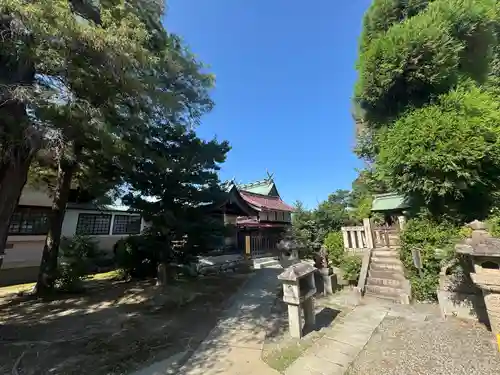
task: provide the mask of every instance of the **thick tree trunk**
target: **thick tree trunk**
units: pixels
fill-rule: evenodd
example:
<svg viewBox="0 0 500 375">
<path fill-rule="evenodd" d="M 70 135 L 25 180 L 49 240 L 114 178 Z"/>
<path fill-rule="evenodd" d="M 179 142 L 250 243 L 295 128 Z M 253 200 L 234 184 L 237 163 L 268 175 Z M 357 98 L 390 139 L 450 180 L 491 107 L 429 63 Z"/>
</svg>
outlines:
<svg viewBox="0 0 500 375">
<path fill-rule="evenodd" d="M 12 50 L 0 48 L 0 98 L 0 269 L 2 265 L 11 217 L 18 203 L 23 188 L 26 183 L 29 167 L 34 156 L 41 146 L 41 139 L 39 131 L 31 126 L 24 101 L 16 96 L 15 88 L 21 85 L 29 86 L 33 83 L 35 75 L 34 64 L 23 55 L 12 56 Z M 15 22 L 14 15 L 0 13 L 0 33 L 6 45 L 13 41 L 8 38 L 14 38 L 18 42 L 27 44 L 31 42 L 30 35 L 26 38 L 22 37 L 18 39 L 21 33 L 13 32 L 12 27 Z"/>
<path fill-rule="evenodd" d="M 69 197 L 72 178 L 76 170 L 81 149 L 79 148 L 74 150 L 74 157 L 71 162 L 59 161 L 58 172 L 52 207 L 50 216 L 49 229 L 45 242 L 38 277 L 37 283 L 33 292 L 39 294 L 45 294 L 52 291 L 57 277 L 59 248 L 66 207 Z"/>
</svg>

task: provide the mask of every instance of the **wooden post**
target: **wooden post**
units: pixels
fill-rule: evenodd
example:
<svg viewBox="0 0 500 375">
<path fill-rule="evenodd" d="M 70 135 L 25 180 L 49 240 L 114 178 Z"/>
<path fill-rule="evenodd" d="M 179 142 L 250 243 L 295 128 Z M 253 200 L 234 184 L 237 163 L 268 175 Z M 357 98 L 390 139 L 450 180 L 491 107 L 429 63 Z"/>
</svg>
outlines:
<svg viewBox="0 0 500 375">
<path fill-rule="evenodd" d="M 350 241 L 350 249 L 354 248 L 356 244 L 355 232 L 351 230 L 349 230 L 348 235 L 349 233 Z"/>
<path fill-rule="evenodd" d="M 250 235 L 246 235 L 245 238 L 245 256 L 248 258 L 252 257 L 251 256 L 251 242 Z"/>
<path fill-rule="evenodd" d="M 398 216 L 398 222 L 400 231 L 401 230 L 403 230 L 406 223 L 406 220 L 405 216 Z"/>
<path fill-rule="evenodd" d="M 345 249 L 349 248 L 349 241 L 348 234 L 345 228 L 341 228 L 343 238 L 344 246 Z"/>
<path fill-rule="evenodd" d="M 362 235 L 362 231 L 361 230 L 357 230 L 356 232 L 357 238 L 357 248 L 362 249 L 364 248 L 363 243 Z"/>
<path fill-rule="evenodd" d="M 373 233 L 372 228 L 371 221 L 369 218 L 365 218 L 364 220 L 363 218 L 363 224 L 365 232 L 366 244 L 368 248 L 373 249 L 374 247 Z"/>
</svg>

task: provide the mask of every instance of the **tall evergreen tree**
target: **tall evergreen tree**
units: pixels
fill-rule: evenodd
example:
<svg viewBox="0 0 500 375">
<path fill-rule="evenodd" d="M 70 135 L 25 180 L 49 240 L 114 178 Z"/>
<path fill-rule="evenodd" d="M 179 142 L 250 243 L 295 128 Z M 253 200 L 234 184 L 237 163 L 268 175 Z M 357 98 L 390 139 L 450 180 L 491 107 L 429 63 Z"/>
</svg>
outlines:
<svg viewBox="0 0 500 375">
<path fill-rule="evenodd" d="M 374 168 L 378 175 L 390 188 L 413 197 L 414 201 L 426 205 L 436 215 L 448 215 L 461 219 L 484 215 L 492 203 L 490 198 L 498 189 L 500 166 L 500 128 L 497 86 L 498 72 L 498 46 L 499 4 L 493 0 L 450 0 L 418 1 L 374 0 L 365 16 L 358 65 L 359 76 L 354 97 L 357 117 L 363 128 L 359 140 L 359 154 L 374 163 Z M 466 205 L 473 200 L 475 205 Z"/>
</svg>

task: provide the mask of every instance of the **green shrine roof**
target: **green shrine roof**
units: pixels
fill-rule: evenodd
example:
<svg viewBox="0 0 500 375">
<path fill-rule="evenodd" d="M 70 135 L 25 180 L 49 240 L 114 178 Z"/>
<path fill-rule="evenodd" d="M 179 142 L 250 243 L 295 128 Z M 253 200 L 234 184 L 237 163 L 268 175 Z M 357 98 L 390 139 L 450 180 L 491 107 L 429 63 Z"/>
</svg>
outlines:
<svg viewBox="0 0 500 375">
<path fill-rule="evenodd" d="M 388 193 L 382 194 L 375 195 L 372 203 L 372 207 L 371 211 L 379 212 L 388 211 L 392 211 L 403 210 L 409 208 L 410 206 L 406 197 L 395 193 Z"/>
<path fill-rule="evenodd" d="M 240 190 L 248 192 L 255 194 L 264 195 L 278 195 L 276 189 L 273 179 L 266 179 L 246 184 L 241 184 L 237 186 Z"/>
</svg>

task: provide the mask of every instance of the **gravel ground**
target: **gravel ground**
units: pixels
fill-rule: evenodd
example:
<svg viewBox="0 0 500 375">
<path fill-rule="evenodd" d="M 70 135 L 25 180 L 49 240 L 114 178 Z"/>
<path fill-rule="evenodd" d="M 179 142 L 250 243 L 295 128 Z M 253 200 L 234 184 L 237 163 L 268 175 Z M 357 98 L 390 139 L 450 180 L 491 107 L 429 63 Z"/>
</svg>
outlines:
<svg viewBox="0 0 500 375">
<path fill-rule="evenodd" d="M 420 315 L 411 310 L 409 317 L 405 317 L 402 310 L 396 314 L 389 314 L 378 328 L 366 346 L 352 365 L 347 374 L 352 375 L 463 375 L 500 375 L 500 354 L 497 349 L 494 336 L 483 325 L 451 318 L 443 322 L 437 314 L 427 315 Z"/>
</svg>

